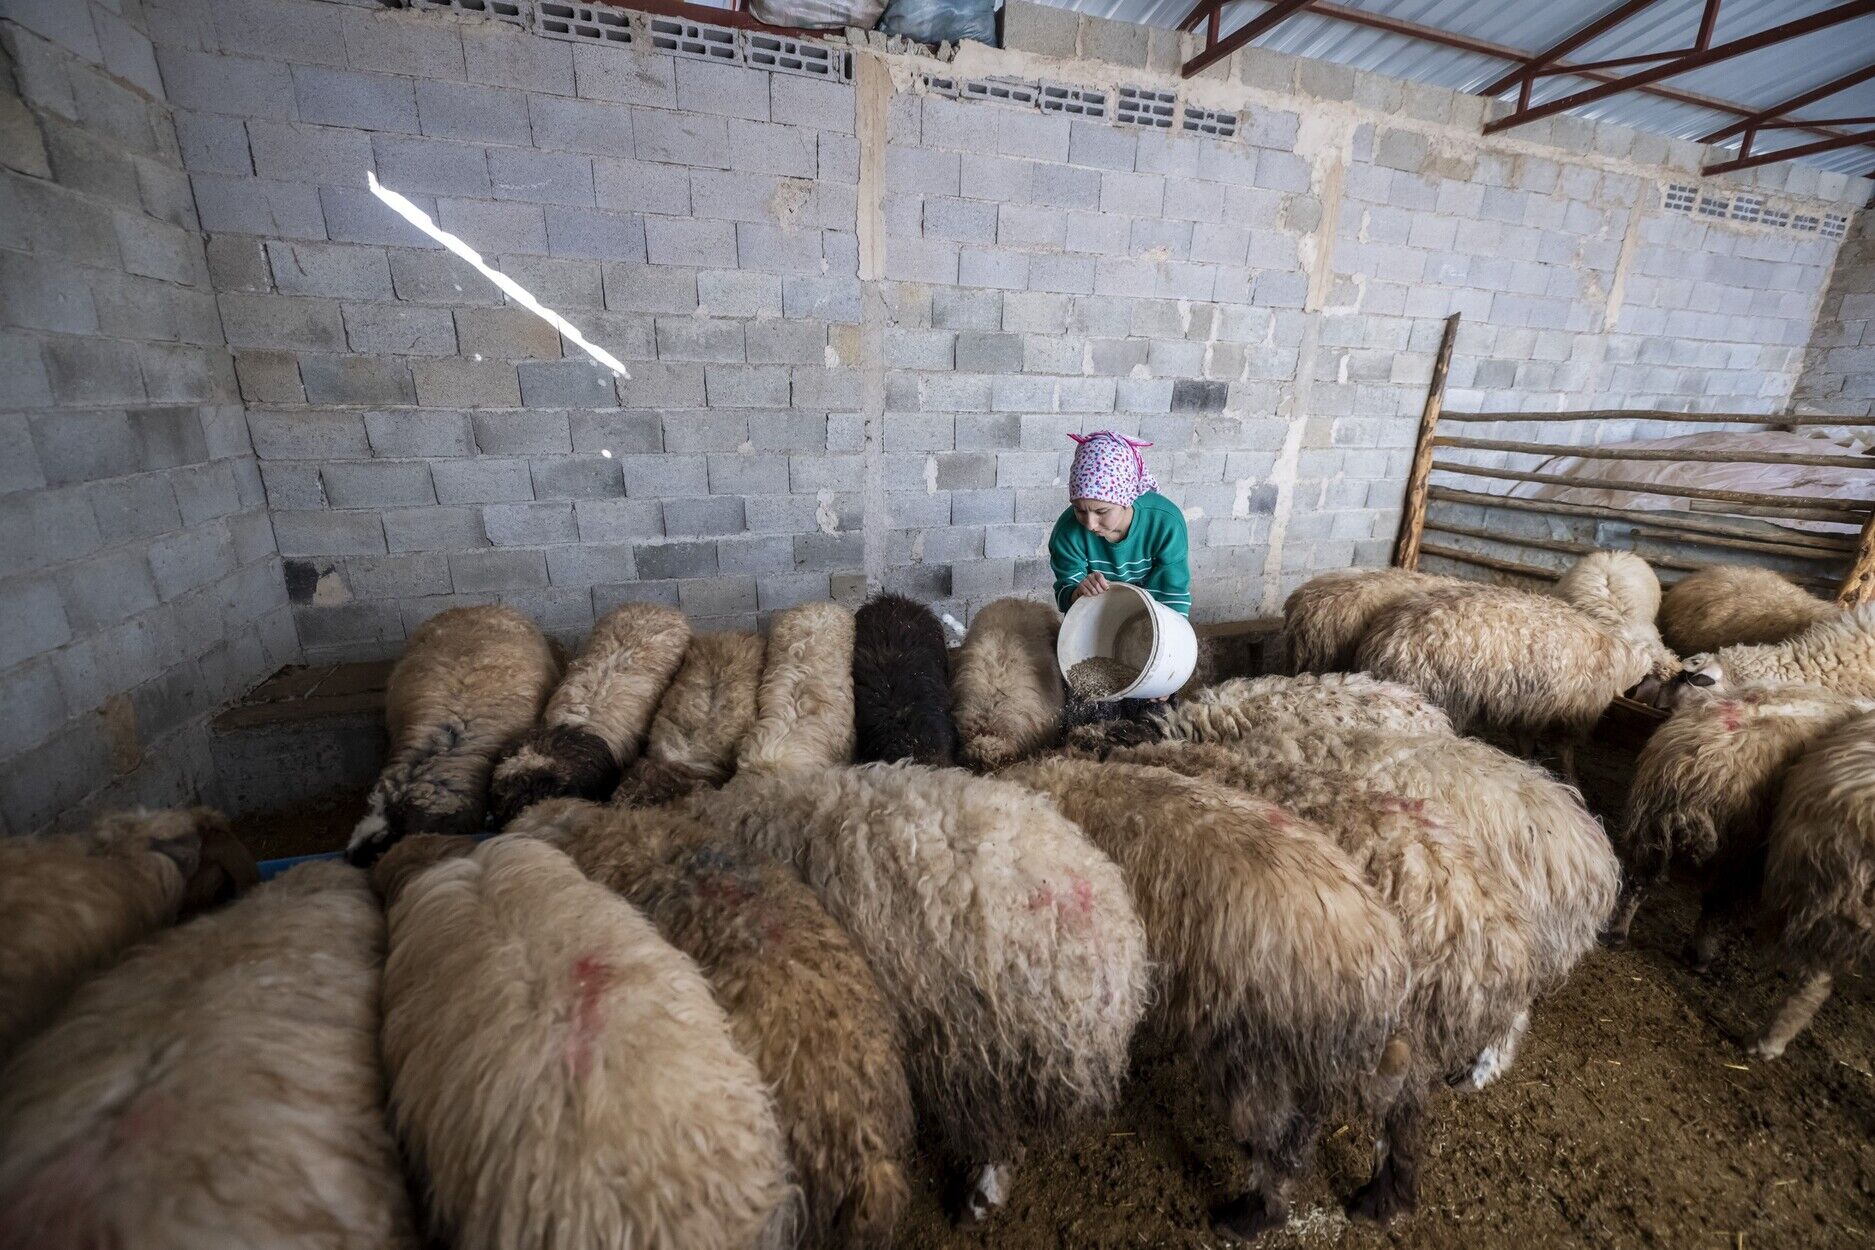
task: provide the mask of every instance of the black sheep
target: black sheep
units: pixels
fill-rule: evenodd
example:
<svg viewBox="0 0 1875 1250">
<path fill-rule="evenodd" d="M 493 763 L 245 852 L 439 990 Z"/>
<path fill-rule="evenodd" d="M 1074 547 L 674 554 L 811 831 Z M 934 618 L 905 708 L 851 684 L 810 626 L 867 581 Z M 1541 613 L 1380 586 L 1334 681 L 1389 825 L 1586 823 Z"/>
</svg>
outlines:
<svg viewBox="0 0 1875 1250">
<path fill-rule="evenodd" d="M 954 763 L 958 741 L 952 713 L 947 646 L 943 627 L 928 608 L 901 596 L 887 594 L 873 599 L 857 611 L 853 666 L 855 706 L 856 758 L 859 762 L 908 760 L 925 765 L 944 766 Z"/>
</svg>

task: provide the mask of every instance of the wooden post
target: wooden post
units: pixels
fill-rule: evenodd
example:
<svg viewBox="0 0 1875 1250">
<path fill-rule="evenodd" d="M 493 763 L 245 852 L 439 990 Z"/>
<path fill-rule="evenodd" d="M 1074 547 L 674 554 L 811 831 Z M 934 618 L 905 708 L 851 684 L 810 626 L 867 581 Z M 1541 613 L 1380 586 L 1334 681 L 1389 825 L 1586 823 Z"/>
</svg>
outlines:
<svg viewBox="0 0 1875 1250">
<path fill-rule="evenodd" d="M 1449 367 L 1461 315 L 1455 312 L 1446 319 L 1443 335 L 1434 364 L 1420 423 L 1415 451 L 1408 478 L 1395 561 L 1396 566 L 1410 570 L 1417 569 L 1427 502 L 1427 485 L 1432 462 L 1434 437 L 1441 412 Z"/>
<path fill-rule="evenodd" d="M 1855 557 L 1838 595 L 1838 602 L 1846 607 L 1855 607 L 1875 600 L 1875 513 L 1871 515 L 1862 527 Z"/>
</svg>

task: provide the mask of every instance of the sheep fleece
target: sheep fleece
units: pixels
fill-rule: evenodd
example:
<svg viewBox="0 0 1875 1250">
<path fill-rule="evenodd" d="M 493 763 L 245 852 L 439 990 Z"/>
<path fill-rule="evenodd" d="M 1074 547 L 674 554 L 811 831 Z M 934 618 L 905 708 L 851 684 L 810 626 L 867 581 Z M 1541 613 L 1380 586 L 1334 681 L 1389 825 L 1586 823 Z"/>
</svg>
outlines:
<svg viewBox="0 0 1875 1250">
<path fill-rule="evenodd" d="M 1367 730 L 1408 734 L 1450 734 L 1454 731 L 1446 714 L 1413 688 L 1360 674 L 1329 673 L 1233 679 L 1205 690 L 1173 707 L 1159 718 L 1163 737 L 1194 742 L 1227 743 L 1267 728 L 1272 721 L 1291 721 L 1348 732 Z"/>
<path fill-rule="evenodd" d="M 428 1180 L 432 1209 L 459 1250 L 628 1246 L 654 1250 L 736 1250 L 753 1245 L 787 1212 L 786 1155 L 760 1075 L 731 1039 L 727 1021 L 694 963 L 659 937 L 645 918 L 543 841 L 506 835 L 409 879 L 390 908 L 390 956 L 385 968 L 383 1046 L 397 1128 Z"/>
<path fill-rule="evenodd" d="M 699 818 L 794 866 L 858 943 L 903 1024 L 913 1087 L 956 1151 L 980 1159 L 1007 1158 L 1023 1132 L 1039 1131 L 1111 1106 L 1126 1068 L 1129 1038 L 1146 1004 L 1146 940 L 1118 868 L 1042 797 L 1010 783 L 910 765 L 872 765 L 777 777 L 739 776 L 722 790 L 695 794 L 687 802 Z"/>
<path fill-rule="evenodd" d="M 955 762 L 957 733 L 953 722 L 948 653 L 943 627 L 928 608 L 898 595 L 881 595 L 861 607 L 855 616 L 856 634 L 853 662 L 857 760 L 862 762 L 907 760 L 936 767 Z"/>
<path fill-rule="evenodd" d="M 1382 611 L 1420 591 L 1458 583 L 1458 579 L 1397 568 L 1334 570 L 1311 579 L 1289 595 L 1283 607 L 1283 638 L 1286 663 L 1290 673 L 1347 671 L 1355 667 L 1355 652 L 1371 621 Z"/>
<path fill-rule="evenodd" d="M 1721 689 L 1735 689 L 1753 685 L 1812 684 L 1826 687 L 1851 696 L 1875 697 L 1875 602 L 1830 616 L 1779 644 L 1725 647 L 1709 656 L 1688 657 L 1686 668 L 1698 671 L 1705 661 L 1716 659 L 1723 675 Z"/>
<path fill-rule="evenodd" d="M 1022 758 L 1050 744 L 1059 732 L 1066 694 L 1055 650 L 1060 618 L 1051 604 L 1009 597 L 984 606 L 974 618 L 958 656 L 952 682 L 954 714 L 964 761 L 980 769 L 994 769 Z"/>
<path fill-rule="evenodd" d="M 640 907 L 665 938 L 698 962 L 728 1015 L 735 1038 L 774 1091 L 777 1113 L 805 1199 L 809 1245 L 884 1245 L 910 1195 L 903 1169 L 912 1137 L 913 1115 L 898 1025 L 851 937 L 831 918 L 791 869 L 669 810 L 625 811 L 557 800 L 531 810 L 515 828 L 557 844 L 590 877 Z"/>
<path fill-rule="evenodd" d="M 836 603 L 809 603 L 778 613 L 771 622 L 764 670 L 758 691 L 756 718 L 739 749 L 740 770 L 772 772 L 830 767 L 851 762 L 854 746 L 853 652 L 855 633 L 854 614 Z"/>
<path fill-rule="evenodd" d="M 699 787 L 720 785 L 735 771 L 737 750 L 753 722 L 765 648 L 759 634 L 728 632 L 702 635 L 693 639 L 675 676 L 659 704 L 643 751 L 621 784 L 614 800 L 625 805 L 651 806 L 677 799 Z"/>
<path fill-rule="evenodd" d="M 1835 616 L 1840 608 L 1809 593 L 1772 570 L 1750 566 L 1716 566 L 1691 573 L 1666 592 L 1659 608 L 1659 627 L 1667 643 L 1683 654 L 1705 653 L 1736 645 L 1776 644 L 1785 641 L 1819 621 Z"/>
<path fill-rule="evenodd" d="M 163 934 L 79 989 L 57 1022 L 15 1058 L 0 1084 L 0 1248 L 120 1246 L 146 1250 L 381 1248 L 415 1245 L 402 1170 L 385 1122 L 378 1036 L 384 922 L 363 873 L 339 863 L 319 862 L 297 867 L 228 907 Z"/>
<path fill-rule="evenodd" d="M 1875 959 L 1875 713 L 1866 713 L 1841 726 L 1810 749 L 1791 770 L 1777 806 L 1765 873 L 1765 899 L 1781 925 L 1780 948 L 1786 960 L 1802 970 L 1841 973 L 1859 968 Z"/>
</svg>

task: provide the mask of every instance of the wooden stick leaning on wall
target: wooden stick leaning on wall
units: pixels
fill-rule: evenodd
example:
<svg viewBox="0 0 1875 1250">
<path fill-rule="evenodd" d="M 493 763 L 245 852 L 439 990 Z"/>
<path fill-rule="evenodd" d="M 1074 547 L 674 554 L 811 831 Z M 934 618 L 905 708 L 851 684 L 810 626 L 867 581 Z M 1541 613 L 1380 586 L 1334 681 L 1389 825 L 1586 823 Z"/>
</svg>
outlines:
<svg viewBox="0 0 1875 1250">
<path fill-rule="evenodd" d="M 1662 410 L 1615 409 L 1560 412 L 1489 412 L 1448 414 L 1447 419 L 1456 422 L 1487 423 L 1565 422 L 1587 420 L 1636 420 L 1652 422 L 1711 424 L 1755 424 L 1774 429 L 1787 429 L 1795 427 L 1875 427 L 1875 417 L 1783 416 L 1760 414 L 1695 413 Z"/>
<path fill-rule="evenodd" d="M 1427 502 L 1427 485 L 1432 462 L 1434 438 L 1442 407 L 1451 358 L 1461 317 L 1456 311 L 1447 318 L 1435 360 L 1422 413 L 1413 460 L 1409 474 L 1395 559 L 1395 566 L 1410 570 L 1417 569 Z"/>
<path fill-rule="evenodd" d="M 1839 592 L 1838 602 L 1846 607 L 1853 607 L 1875 601 L 1875 513 L 1872 513 L 1861 530 L 1856 556 Z"/>
<path fill-rule="evenodd" d="M 1704 463 L 1831 467 L 1855 470 L 1875 470 L 1875 460 L 1865 456 L 1708 451 L 1688 449 L 1633 449 L 1619 445 L 1607 447 L 1563 445 L 1450 436 L 1440 436 L 1433 441 L 1436 447 L 1500 451 L 1547 456 L 1641 462 Z"/>
<path fill-rule="evenodd" d="M 1565 487 L 1746 505 L 1780 514 L 1808 515 L 1812 513 L 1848 524 L 1858 523 L 1875 505 L 1867 502 L 1841 500 L 1831 497 L 1789 496 L 1764 493 L 1681 486 L 1616 479 L 1583 479 L 1568 475 L 1532 472 L 1446 462 L 1432 462 L 1429 467 L 1435 471 L 1500 480 L 1540 483 Z"/>
<path fill-rule="evenodd" d="M 1761 530 L 1732 523 L 1724 517 L 1705 513 L 1658 512 L 1549 500 L 1537 500 L 1456 489 L 1435 485 L 1428 487 L 1428 500 L 1486 507 L 1495 507 L 1567 517 L 1634 522 L 1699 536 L 1721 535 L 1812 549 L 1819 554 L 1852 554 L 1855 548 L 1854 540 L 1795 532 L 1775 537 Z M 1686 541 L 1700 541 L 1696 536 Z"/>
</svg>

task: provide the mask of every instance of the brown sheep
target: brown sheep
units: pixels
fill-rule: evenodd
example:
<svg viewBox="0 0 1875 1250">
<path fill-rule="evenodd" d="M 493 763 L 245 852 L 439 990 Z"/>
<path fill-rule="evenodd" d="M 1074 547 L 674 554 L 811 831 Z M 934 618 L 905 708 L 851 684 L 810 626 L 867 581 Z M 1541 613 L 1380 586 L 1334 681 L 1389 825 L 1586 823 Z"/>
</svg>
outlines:
<svg viewBox="0 0 1875 1250">
<path fill-rule="evenodd" d="M 1400 1019 L 1409 977 L 1399 926 L 1345 855 L 1318 830 L 1275 806 L 1222 785 L 1136 765 L 1053 757 L 1012 766 L 1001 777 L 1045 794 L 1121 867 L 1146 930 L 1153 962 L 1164 969 L 1158 1006 L 1187 1046 L 1253 1165 L 1253 1188 L 1216 1214 L 1221 1232 L 1246 1239 L 1287 1219 L 1291 1183 L 1307 1168 L 1323 1118 L 1351 1096 L 1364 1096 Z"/>
<path fill-rule="evenodd" d="M 140 1250 L 198 1250 L 203 1247 L 266 1247 L 270 1250 L 395 1249 L 416 1245 L 403 1173 L 385 1119 L 383 1074 L 379 1057 L 379 996 L 385 922 L 363 873 L 337 862 L 319 862 L 298 866 L 221 910 L 166 931 L 78 989 L 54 1023 L 16 1055 L 0 1077 L 0 1248 L 136 1247 Z"/>
<path fill-rule="evenodd" d="M 615 793 L 614 801 L 625 806 L 654 806 L 678 799 L 698 788 L 720 785 L 734 773 L 739 745 L 753 723 L 765 649 L 761 636 L 748 633 L 713 633 L 693 638 L 678 672 L 660 702 L 644 748 Z"/>
<path fill-rule="evenodd" d="M 0 839 L 0 1060 L 40 1029 L 77 985 L 115 960 L 128 946 L 174 921 L 197 880 L 214 874 L 213 847 L 205 854 L 205 842 L 233 841 L 224 817 L 210 809 L 116 813 L 102 818 L 82 835 Z"/>
<path fill-rule="evenodd" d="M 835 603 L 809 603 L 777 613 L 771 622 L 754 722 L 739 745 L 738 770 L 771 773 L 803 768 L 826 768 L 851 762 L 855 743 L 853 669 L 855 626 L 853 612 Z"/>
<path fill-rule="evenodd" d="M 1316 576 L 1291 593 L 1283 607 L 1283 639 L 1286 668 L 1290 674 L 1340 672 L 1355 669 L 1355 652 L 1371 621 L 1384 610 L 1423 590 L 1464 583 L 1456 578 L 1395 568 L 1333 570 Z"/>
<path fill-rule="evenodd" d="M 681 1250 L 736 1250 L 785 1244 L 795 1216 L 782 1139 L 759 1071 L 734 1043 L 727 1020 L 692 960 L 662 939 L 648 920 L 610 890 L 587 879 L 563 853 L 533 838 L 506 835 L 466 849 L 458 839 L 438 839 L 387 854 L 379 887 L 388 895 L 389 955 L 384 971 L 382 1043 L 394 1123 L 424 1178 L 435 1223 L 456 1250 L 563 1250 L 623 1246 Z"/>
<path fill-rule="evenodd" d="M 1051 604 L 1007 597 L 978 610 L 958 655 L 952 680 L 953 708 L 964 763 L 989 771 L 1027 756 L 1051 744 L 1060 731 L 1066 692 L 1054 650 L 1061 619 Z"/>
<path fill-rule="evenodd" d="M 1774 816 L 1765 871 L 1764 895 L 1778 927 L 1780 950 L 1785 962 L 1803 978 L 1752 1051 L 1760 1059 L 1776 1059 L 1807 1025 L 1830 992 L 1835 977 L 1875 964 L 1875 713 L 1865 713 L 1841 725 L 1812 745 L 1789 771 Z"/>
<path fill-rule="evenodd" d="M 503 605 L 450 609 L 428 620 L 414 632 L 389 678 L 385 704 L 392 754 L 368 797 L 367 813 L 352 833 L 345 857 L 354 864 L 367 865 L 407 832 L 470 834 L 481 830 L 486 818 L 489 783 L 497 758 L 533 726 L 558 677 L 558 664 L 546 639 L 528 617 Z"/>
<path fill-rule="evenodd" d="M 1712 652 L 1728 646 L 1781 643 L 1841 611 L 1835 604 L 1819 599 L 1772 570 L 1751 566 L 1714 566 L 1690 574 L 1665 592 L 1659 611 L 1659 628 L 1666 642 L 1683 655 Z"/>
<path fill-rule="evenodd" d="M 490 803 L 495 824 L 504 826 L 532 803 L 554 797 L 608 798 L 618 784 L 622 770 L 638 757 L 658 704 L 683 659 L 690 640 L 689 622 L 678 609 L 658 604 L 626 602 L 601 618 L 547 703 L 538 726 L 505 754 L 493 772 Z"/>
<path fill-rule="evenodd" d="M 537 806 L 510 828 L 558 845 L 591 879 L 616 891 L 645 913 L 666 939 L 698 962 L 729 1018 L 733 1035 L 772 1089 L 797 1182 L 804 1189 L 807 1243 L 843 1247 L 884 1246 L 910 1195 L 903 1168 L 910 1149 L 913 1115 L 899 1026 L 853 941 L 789 868 L 712 833 L 690 817 L 668 810 L 625 811 L 562 800 Z"/>
</svg>

